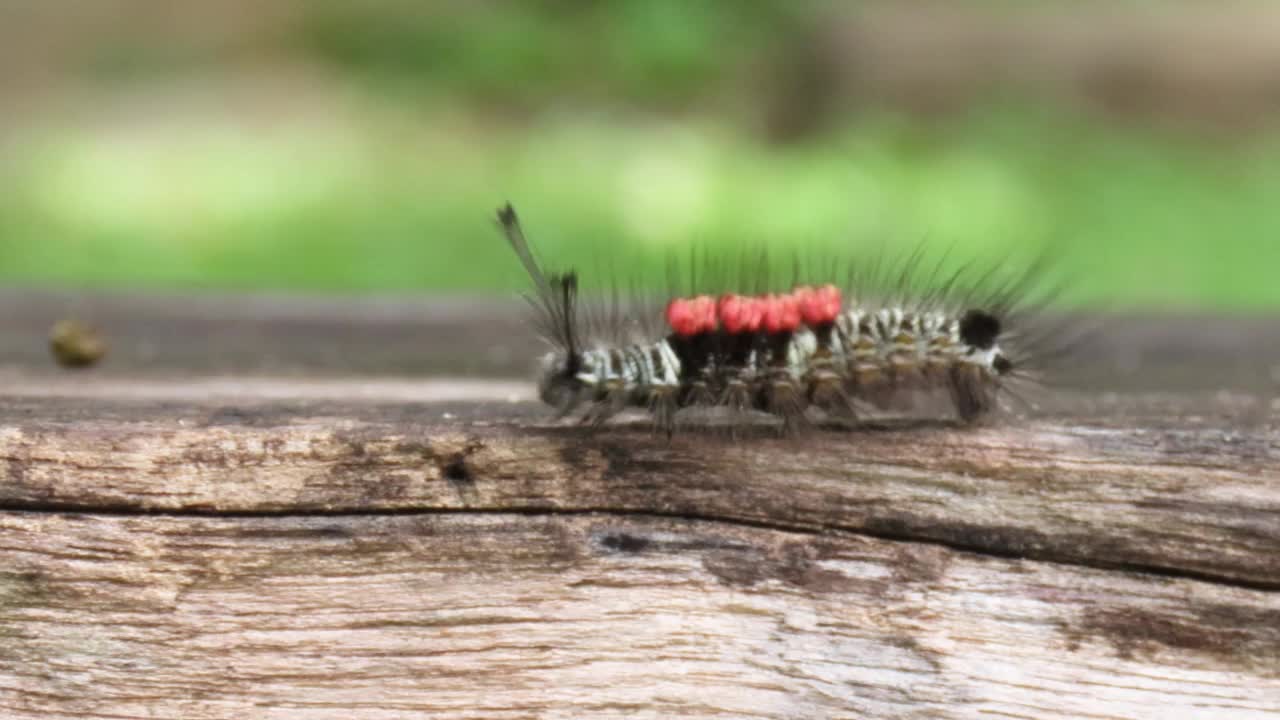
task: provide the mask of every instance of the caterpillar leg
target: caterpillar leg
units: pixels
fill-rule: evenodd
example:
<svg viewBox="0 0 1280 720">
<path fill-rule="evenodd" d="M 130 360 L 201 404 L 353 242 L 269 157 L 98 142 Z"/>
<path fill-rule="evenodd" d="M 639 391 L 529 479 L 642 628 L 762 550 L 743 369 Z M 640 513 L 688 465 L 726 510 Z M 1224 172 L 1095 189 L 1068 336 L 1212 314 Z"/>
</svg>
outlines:
<svg viewBox="0 0 1280 720">
<path fill-rule="evenodd" d="M 888 410 L 894 402 L 895 392 L 892 382 L 887 373 L 879 367 L 862 365 L 857 368 L 852 372 L 845 391 L 850 397 L 859 399 L 869 403 L 879 410 Z"/>
<path fill-rule="evenodd" d="M 734 378 L 727 382 L 719 402 L 717 404 L 727 408 L 732 413 L 736 415 L 744 414 L 751 409 L 751 388 L 746 382 L 738 378 Z"/>
<path fill-rule="evenodd" d="M 583 404 L 591 401 L 594 392 L 590 387 L 583 386 L 562 392 L 556 397 L 554 417 L 558 420 L 563 420 L 573 413 Z"/>
<path fill-rule="evenodd" d="M 659 388 L 651 392 L 649 400 L 649 410 L 653 419 L 653 426 L 655 431 L 664 433 L 669 440 L 674 433 L 675 425 L 675 417 L 679 407 L 677 400 L 677 386 Z"/>
<path fill-rule="evenodd" d="M 690 383 L 684 391 L 680 403 L 684 407 L 703 408 L 712 407 L 717 404 L 715 396 L 709 383 L 700 378 Z"/>
<path fill-rule="evenodd" d="M 581 424 L 588 425 L 592 428 L 598 428 L 611 418 L 625 409 L 627 405 L 627 388 L 620 382 L 610 382 L 604 390 L 604 394 L 591 404 L 580 420 Z"/>
<path fill-rule="evenodd" d="M 753 397 L 753 390 L 750 384 L 740 375 L 735 375 L 726 382 L 720 398 L 717 404 L 728 411 L 728 429 L 731 437 L 737 437 L 739 429 L 747 425 L 747 419 L 754 409 Z"/>
<path fill-rule="evenodd" d="M 808 403 L 822 411 L 832 420 L 851 425 L 856 423 L 858 419 L 853 400 L 846 392 L 839 377 L 833 374 L 830 378 L 818 378 L 808 384 Z"/>
<path fill-rule="evenodd" d="M 805 396 L 801 388 L 790 377 L 766 380 L 763 392 L 762 409 L 782 419 L 784 434 L 795 434 L 806 425 L 804 413 L 806 408 Z"/>
<path fill-rule="evenodd" d="M 960 419 L 967 423 L 973 423 L 996 408 L 995 383 L 983 368 L 967 363 L 958 363 L 950 369 L 948 385 L 953 405 Z"/>
</svg>

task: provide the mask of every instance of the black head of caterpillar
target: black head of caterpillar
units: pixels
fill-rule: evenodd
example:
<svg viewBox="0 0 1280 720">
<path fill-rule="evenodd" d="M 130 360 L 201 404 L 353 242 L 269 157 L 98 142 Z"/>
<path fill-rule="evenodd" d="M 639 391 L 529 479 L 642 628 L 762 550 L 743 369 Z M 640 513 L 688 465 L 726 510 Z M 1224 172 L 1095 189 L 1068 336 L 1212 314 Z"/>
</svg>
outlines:
<svg viewBox="0 0 1280 720">
<path fill-rule="evenodd" d="M 540 333 L 554 348 L 540 362 L 539 397 L 565 415 L 583 409 L 582 422 L 597 425 L 627 408 L 647 409 L 658 429 L 671 434 L 680 418 L 703 409 L 730 415 L 730 423 L 752 416 L 774 416 L 784 428 L 797 429 L 817 417 L 853 422 L 868 412 L 908 409 L 924 396 L 942 393 L 959 419 L 972 422 L 992 413 L 1009 382 L 1026 378 L 1036 352 L 1005 327 L 1018 316 L 1015 302 L 1025 287 L 1016 282 L 986 293 L 959 289 L 958 276 L 946 280 L 944 288 L 912 301 L 876 299 L 874 283 L 865 281 L 849 293 L 828 282 L 796 283 L 767 292 L 740 293 L 730 286 L 679 293 L 665 303 L 623 307 L 615 300 L 606 310 L 586 311 L 580 303 L 578 277 L 574 272 L 546 274 L 534 258 L 514 211 L 509 204 L 498 211 L 498 222 L 534 284 L 534 294 L 528 297 Z M 606 325 L 624 320 L 651 320 L 649 336 L 622 342 Z M 895 271 L 898 283 L 880 296 L 900 295 L 908 273 Z"/>
</svg>

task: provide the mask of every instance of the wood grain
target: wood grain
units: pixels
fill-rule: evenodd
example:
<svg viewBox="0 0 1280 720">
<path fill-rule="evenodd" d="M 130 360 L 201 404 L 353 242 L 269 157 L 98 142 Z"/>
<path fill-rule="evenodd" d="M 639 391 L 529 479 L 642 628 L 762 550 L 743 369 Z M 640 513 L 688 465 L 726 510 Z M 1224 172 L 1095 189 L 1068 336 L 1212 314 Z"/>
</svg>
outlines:
<svg viewBox="0 0 1280 720">
<path fill-rule="evenodd" d="M 115 353 L 103 366 L 82 374 L 58 372 L 44 353 L 42 296 L 18 295 L 32 313 L 0 308 L 0 718 L 119 718 L 1280 718 L 1280 324 L 1258 319 L 1170 319 L 1109 329 L 1049 406 L 976 429 L 913 420 L 887 422 L 854 432 L 818 430 L 798 439 L 691 432 L 667 441 L 630 422 L 593 434 L 550 422 L 523 382 L 510 380 L 533 346 L 504 305 L 115 298 L 93 303 Z"/>
<path fill-rule="evenodd" d="M 817 535 L 676 519 L 491 514 L 399 517 L 179 518 L 6 513 L 0 516 L 0 626 L 7 634 L 0 655 L 0 707 L 5 717 L 359 718 L 835 718 L 870 717 L 921 718 L 1259 718 L 1280 716 L 1280 595 L 1260 591 L 975 555 L 932 546 L 829 533 Z"/>
<path fill-rule="evenodd" d="M 821 431 L 795 441 L 763 435 L 739 442 L 704 434 L 666 439 L 637 428 L 611 428 L 594 436 L 537 420 L 414 419 L 393 423 L 296 411 L 284 416 L 242 405 L 234 415 L 217 408 L 171 420 L 137 418 L 160 410 L 145 404 L 133 407 L 133 417 L 96 421 L 91 417 L 10 424 L 0 430 L 0 505 L 11 508 L 228 513 L 271 513 L 460 510 L 647 513 L 726 520 L 784 528 L 831 528 L 909 540 L 927 540 L 999 555 L 1156 570 L 1280 590 L 1280 473 L 1273 459 L 1280 435 L 1267 427 L 1237 429 L 1228 441 L 1217 427 L 1112 427 L 1043 421 L 968 430 L 944 426 L 919 426 L 854 433 Z"/>
</svg>

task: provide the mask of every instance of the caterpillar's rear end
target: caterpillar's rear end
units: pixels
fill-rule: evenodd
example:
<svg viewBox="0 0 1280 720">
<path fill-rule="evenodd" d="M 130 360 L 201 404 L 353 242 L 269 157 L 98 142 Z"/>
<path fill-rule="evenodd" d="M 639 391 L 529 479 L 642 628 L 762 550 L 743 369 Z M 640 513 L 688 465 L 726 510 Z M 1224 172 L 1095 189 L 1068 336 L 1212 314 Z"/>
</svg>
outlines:
<svg viewBox="0 0 1280 720">
<path fill-rule="evenodd" d="M 514 210 L 508 205 L 498 212 L 499 223 L 535 285 L 530 300 L 540 333 L 554 348 L 541 361 L 538 396 L 562 415 L 580 413 L 583 422 L 597 426 L 626 408 L 648 410 L 658 430 L 671 434 L 681 418 L 712 410 L 728 417 L 730 425 L 772 415 L 791 431 L 821 419 L 852 424 L 865 416 L 914 407 L 922 398 L 942 396 L 954 416 L 970 424 L 992 415 L 1013 383 L 1034 379 L 1037 341 L 1025 328 L 1010 329 L 1010 321 L 1023 318 L 1016 305 L 1027 288 L 1028 275 L 994 289 L 962 288 L 958 274 L 916 299 L 876 302 L 865 286 L 843 290 L 831 282 L 800 284 L 776 293 L 743 293 L 727 286 L 715 295 L 705 292 L 683 294 L 658 307 L 593 314 L 616 321 L 648 319 L 631 315 L 660 315 L 666 327 L 637 342 L 617 342 L 618 334 L 587 327 L 580 306 L 576 273 L 546 274 L 534 258 Z M 894 294 L 901 296 L 908 283 L 900 280 Z M 612 343 L 591 336 L 612 336 Z"/>
</svg>

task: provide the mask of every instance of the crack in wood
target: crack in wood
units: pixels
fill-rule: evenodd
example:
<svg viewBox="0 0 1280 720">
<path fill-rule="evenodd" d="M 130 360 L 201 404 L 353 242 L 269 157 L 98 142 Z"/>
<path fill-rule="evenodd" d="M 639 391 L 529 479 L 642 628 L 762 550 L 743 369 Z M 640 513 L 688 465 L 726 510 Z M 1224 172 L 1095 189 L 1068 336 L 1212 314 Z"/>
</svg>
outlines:
<svg viewBox="0 0 1280 720">
<path fill-rule="evenodd" d="M 997 546 L 943 541 L 931 536 L 880 530 L 825 526 L 809 526 L 748 520 L 739 518 L 672 512 L 625 510 L 597 507 L 538 509 L 534 508 L 410 508 L 355 511 L 343 510 L 298 512 L 285 510 L 233 511 L 192 508 L 180 510 L 145 510 L 128 507 L 86 509 L 72 505 L 49 503 L 45 504 L 0 504 L 0 512 L 88 516 L 242 519 L 323 517 L 338 518 L 417 516 L 484 516 L 507 515 L 529 517 L 607 516 L 637 519 L 650 518 L 716 524 L 813 536 L 853 536 L 895 542 L 934 546 L 954 551 L 1000 559 L 1025 560 L 1064 566 L 1125 572 L 1159 578 L 1180 579 L 1271 593 L 1280 593 L 1280 582 L 1258 582 L 1164 567 L 1122 562 L 1087 562 L 1041 553 L 1017 553 Z M 606 547 L 623 552 L 641 552 L 653 542 L 647 539 L 616 536 L 602 542 Z"/>
<path fill-rule="evenodd" d="M 817 432 L 792 442 L 760 434 L 733 442 L 694 433 L 666 441 L 633 424 L 590 435 L 548 423 L 526 383 L 447 380 L 441 354 L 465 358 L 467 369 L 499 342 L 521 359 L 529 342 L 508 306 L 487 312 L 473 303 L 405 308 L 394 323 L 307 305 L 284 324 L 256 305 L 230 318 L 226 308 L 149 300 L 115 306 L 117 353 L 99 372 L 68 377 L 39 369 L 48 357 L 13 357 L 0 422 L 0 714 L 25 719 L 91 716 L 389 718 L 407 714 L 452 718 L 650 714 L 707 718 L 886 717 L 1280 717 L 1280 436 L 1274 387 L 1241 382 L 1240 358 L 1276 366 L 1280 344 L 1274 321 L 1145 320 L 1114 331 L 1080 372 L 1088 393 L 1055 395 L 1053 413 L 969 430 L 938 422 L 878 422 L 856 433 Z M 130 359 L 129 348 L 151 347 L 157 313 L 198 329 L 165 338 L 153 357 Z M 16 299 L 8 324 L 29 323 L 48 303 Z M 258 364 L 264 354 L 283 359 L 277 369 Z M 423 336 L 450 339 L 424 349 Z"/>
</svg>

